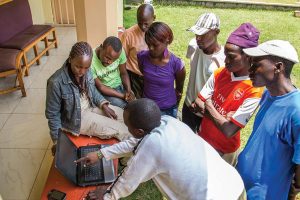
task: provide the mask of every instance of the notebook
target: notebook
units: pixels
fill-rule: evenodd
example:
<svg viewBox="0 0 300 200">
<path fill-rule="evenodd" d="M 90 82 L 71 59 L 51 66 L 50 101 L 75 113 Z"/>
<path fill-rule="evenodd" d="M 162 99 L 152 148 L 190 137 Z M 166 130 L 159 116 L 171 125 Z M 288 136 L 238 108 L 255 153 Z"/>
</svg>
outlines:
<svg viewBox="0 0 300 200">
<path fill-rule="evenodd" d="M 115 179 L 115 175 L 113 161 L 109 159 L 109 161 L 104 158 L 102 159 L 94 165 L 86 166 L 80 163 L 76 164 L 74 161 L 84 156 L 90 152 L 97 151 L 100 149 L 110 145 L 93 145 L 85 146 L 77 148 L 75 144 L 71 141 L 63 131 L 59 131 L 58 141 L 57 143 L 55 159 L 55 167 L 69 180 L 75 184 L 79 186 L 98 185 L 102 183 L 112 183 Z"/>
</svg>

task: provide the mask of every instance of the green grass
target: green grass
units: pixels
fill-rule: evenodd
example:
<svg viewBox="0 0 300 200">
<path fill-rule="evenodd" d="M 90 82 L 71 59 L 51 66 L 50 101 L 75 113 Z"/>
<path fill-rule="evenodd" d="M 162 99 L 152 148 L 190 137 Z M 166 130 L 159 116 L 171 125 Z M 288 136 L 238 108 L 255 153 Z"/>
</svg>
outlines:
<svg viewBox="0 0 300 200">
<path fill-rule="evenodd" d="M 187 73 L 187 77 L 189 77 L 189 61 L 185 57 L 186 50 L 188 42 L 195 36 L 191 33 L 186 31 L 186 29 L 193 25 L 197 19 L 199 15 L 205 12 L 214 12 L 220 17 L 221 23 L 221 31 L 219 37 L 220 44 L 224 44 L 229 34 L 238 27 L 241 23 L 250 22 L 258 28 L 261 32 L 260 43 L 272 39 L 281 39 L 290 41 L 296 48 L 299 53 L 300 51 L 300 42 L 299 38 L 300 24 L 300 19 L 293 17 L 293 12 L 287 11 L 274 11 L 258 10 L 236 9 L 216 9 L 199 7 L 183 6 L 155 6 L 157 21 L 162 21 L 168 24 L 172 29 L 174 33 L 174 40 L 169 49 L 176 55 L 183 59 L 186 65 Z M 162 199 L 155 187 L 153 188 L 153 182 L 148 182 L 139 187 L 135 193 L 126 199 Z M 133 9 L 124 11 L 124 26 L 127 28 L 136 23 L 136 9 Z M 254 116 L 242 131 L 241 138 L 243 148 L 251 132 L 254 118 Z M 298 64 L 294 66 L 292 79 L 296 86 L 300 87 L 300 65 Z M 188 82 L 187 78 L 185 82 L 185 91 Z M 266 1 L 274 1 L 272 0 L 263 0 Z M 288 2 L 292 0 L 284 0 Z"/>
</svg>

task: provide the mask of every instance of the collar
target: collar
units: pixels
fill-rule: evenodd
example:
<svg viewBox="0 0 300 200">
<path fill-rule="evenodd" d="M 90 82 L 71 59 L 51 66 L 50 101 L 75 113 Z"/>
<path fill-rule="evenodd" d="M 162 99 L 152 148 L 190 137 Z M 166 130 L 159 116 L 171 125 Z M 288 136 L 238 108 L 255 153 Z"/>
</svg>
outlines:
<svg viewBox="0 0 300 200">
<path fill-rule="evenodd" d="M 230 71 L 231 77 L 231 81 L 239 81 L 250 80 L 249 76 L 245 76 L 235 77 L 233 73 L 231 72 Z"/>
<path fill-rule="evenodd" d="M 63 66 L 63 72 L 64 72 L 62 76 L 63 83 L 66 84 L 71 84 L 72 82 L 72 81 L 68 73 L 68 69 L 67 62 L 66 60 Z"/>
</svg>

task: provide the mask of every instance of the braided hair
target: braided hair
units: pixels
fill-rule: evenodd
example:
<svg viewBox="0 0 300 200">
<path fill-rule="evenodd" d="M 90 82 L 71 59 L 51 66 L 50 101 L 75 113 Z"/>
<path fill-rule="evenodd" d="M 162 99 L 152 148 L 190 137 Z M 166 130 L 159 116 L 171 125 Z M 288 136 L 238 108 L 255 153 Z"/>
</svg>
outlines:
<svg viewBox="0 0 300 200">
<path fill-rule="evenodd" d="M 90 45 L 86 42 L 80 41 L 82 42 L 78 42 L 73 45 L 69 55 L 69 59 L 67 61 L 68 69 L 70 77 L 74 84 L 78 87 L 80 94 L 81 94 L 85 93 L 88 97 L 89 95 L 87 91 L 87 79 L 85 74 L 84 76 L 79 78 L 79 80 L 76 79 L 72 71 L 71 70 L 71 66 L 70 59 L 72 59 L 81 56 L 89 56 L 91 59 L 93 55 L 93 51 Z"/>
<path fill-rule="evenodd" d="M 76 57 L 86 55 L 90 57 L 92 57 L 93 53 L 91 46 L 86 42 L 80 41 L 82 42 L 78 42 L 73 45 L 69 55 L 69 58 L 72 59 Z"/>
</svg>

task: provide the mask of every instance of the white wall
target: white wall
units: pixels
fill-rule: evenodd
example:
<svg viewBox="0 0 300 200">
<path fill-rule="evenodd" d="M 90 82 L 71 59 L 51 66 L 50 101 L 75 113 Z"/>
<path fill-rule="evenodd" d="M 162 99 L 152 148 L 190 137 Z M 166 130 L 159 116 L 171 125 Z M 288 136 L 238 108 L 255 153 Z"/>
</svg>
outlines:
<svg viewBox="0 0 300 200">
<path fill-rule="evenodd" d="M 123 27 L 123 0 L 118 0 L 118 1 L 117 4 L 118 2 L 117 8 L 118 6 L 118 25 L 119 27 Z"/>
<path fill-rule="evenodd" d="M 53 22 L 53 17 L 51 5 L 51 0 L 42 0 L 42 4 L 43 8 L 44 16 L 45 23 L 50 24 L 54 23 Z"/>
<path fill-rule="evenodd" d="M 33 21 L 33 24 L 43 24 L 45 23 L 45 19 L 44 14 L 42 1 L 40 0 L 28 0 L 30 5 Z"/>
</svg>

